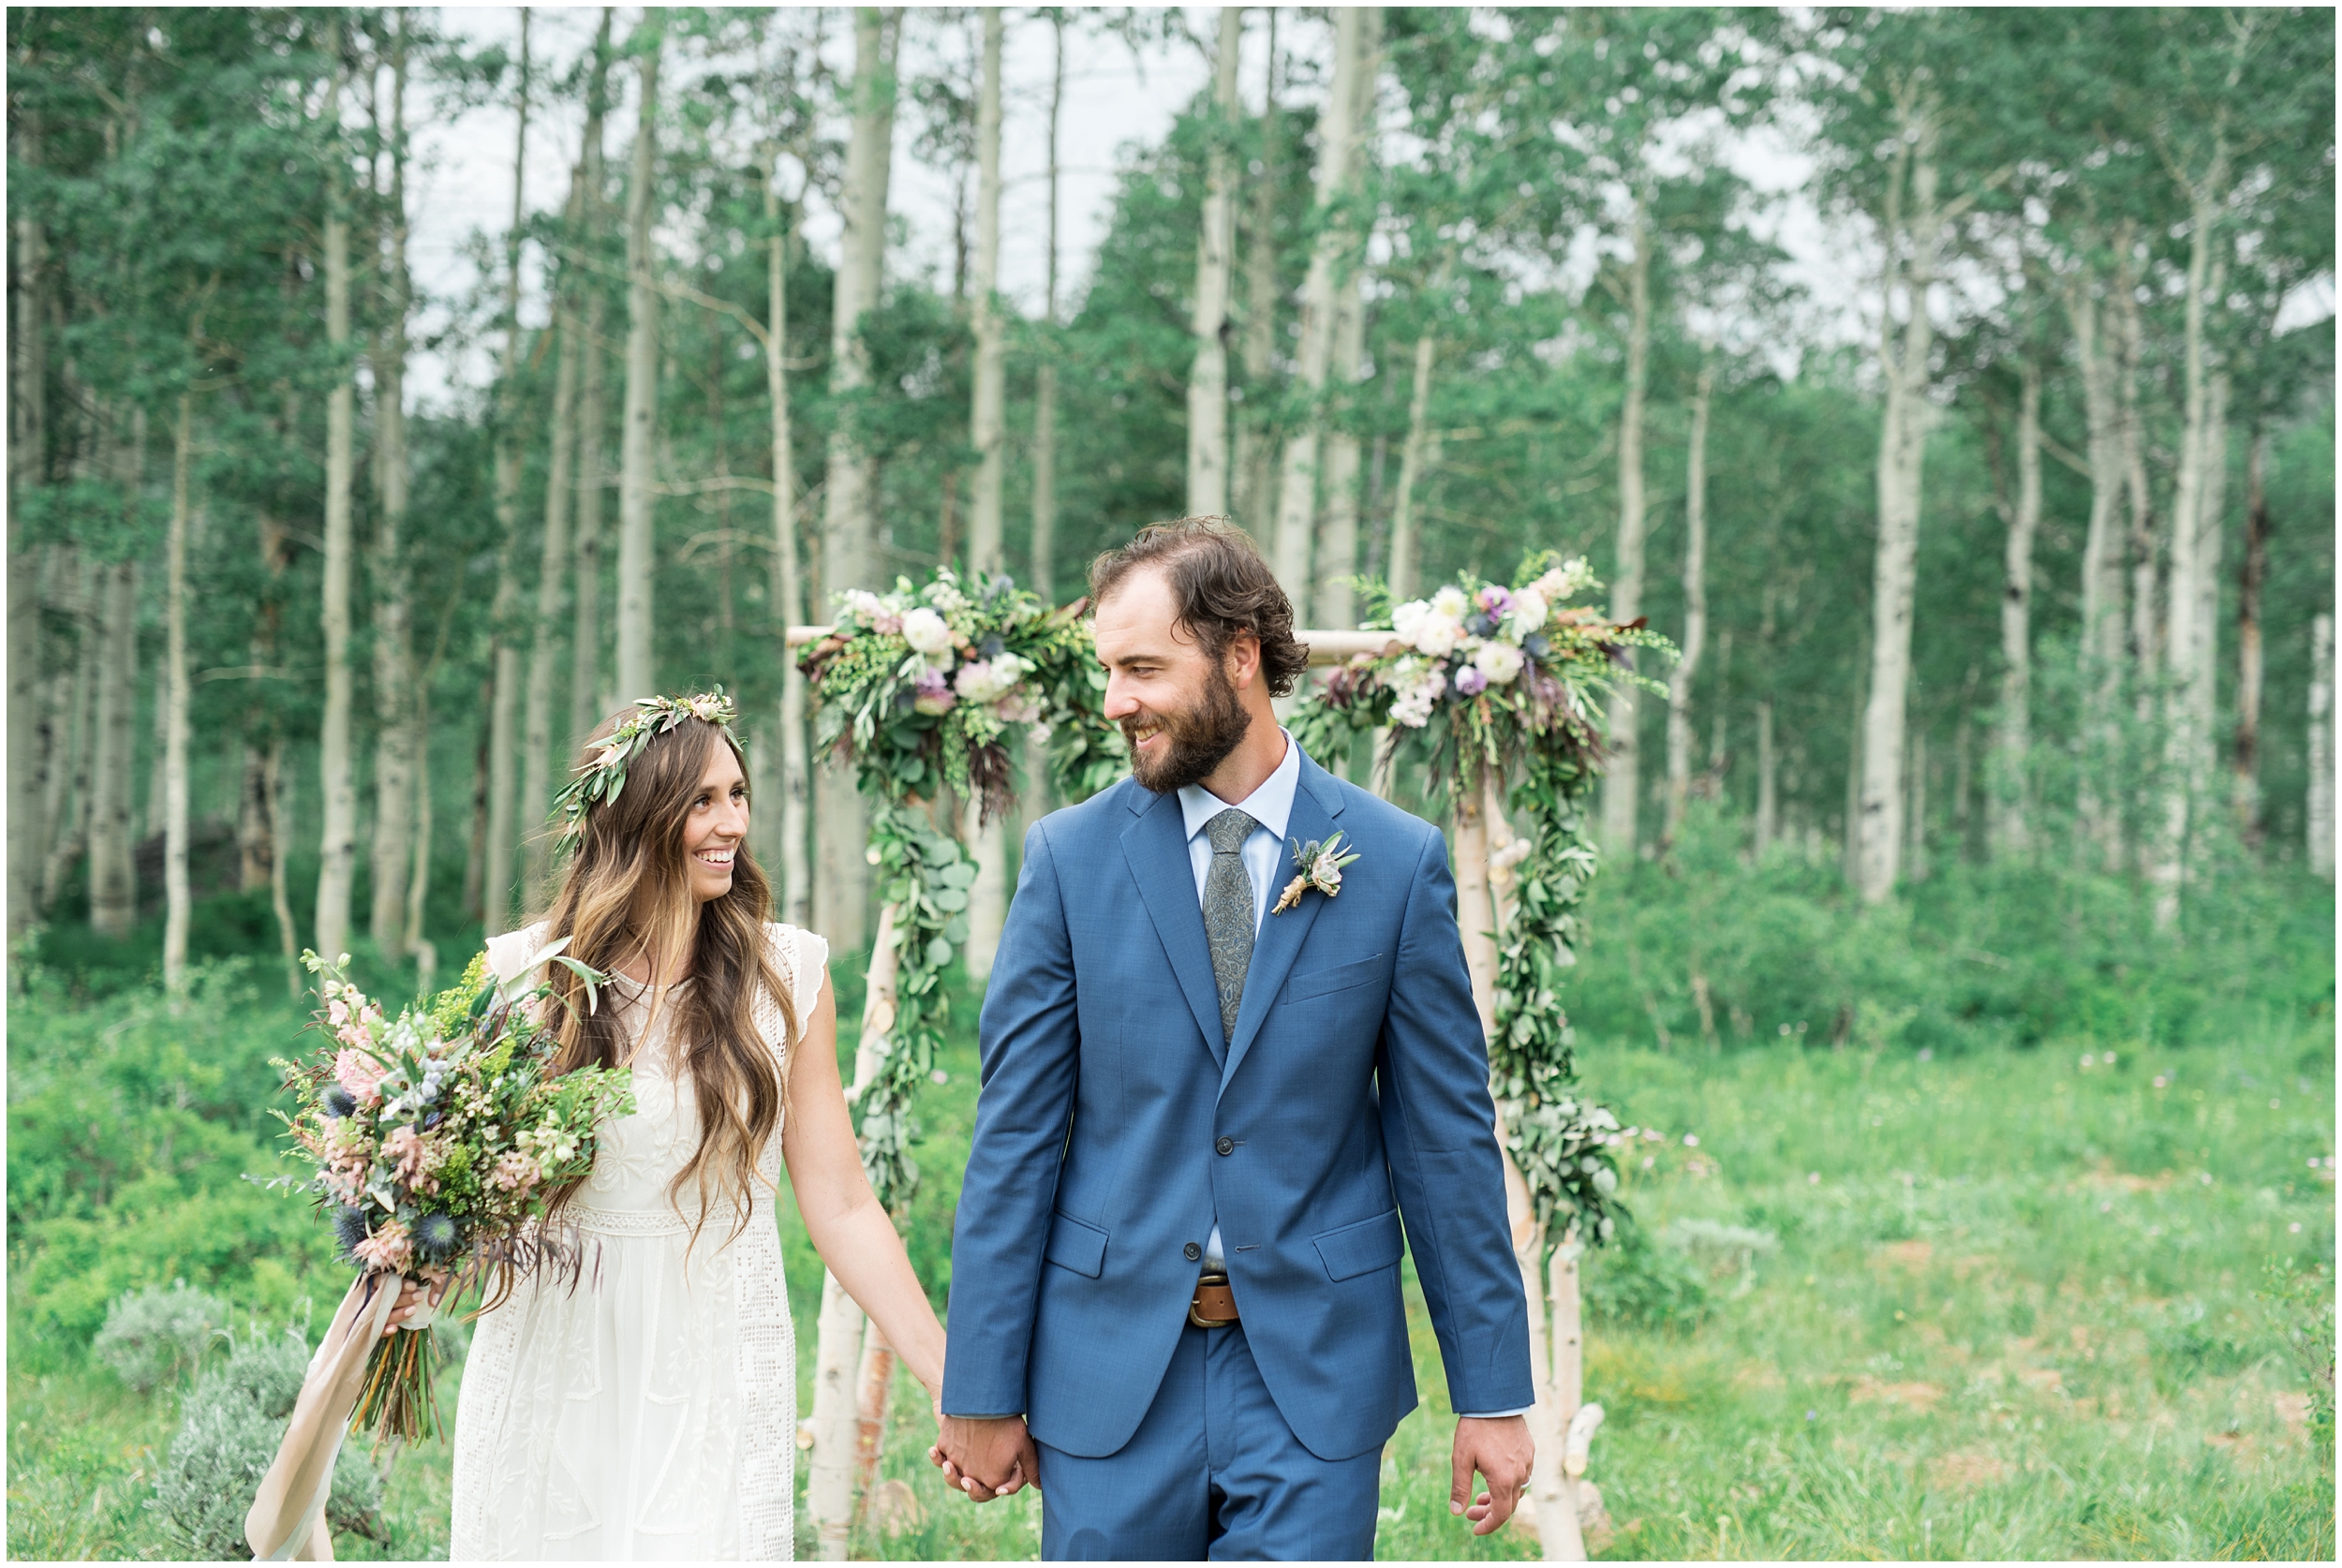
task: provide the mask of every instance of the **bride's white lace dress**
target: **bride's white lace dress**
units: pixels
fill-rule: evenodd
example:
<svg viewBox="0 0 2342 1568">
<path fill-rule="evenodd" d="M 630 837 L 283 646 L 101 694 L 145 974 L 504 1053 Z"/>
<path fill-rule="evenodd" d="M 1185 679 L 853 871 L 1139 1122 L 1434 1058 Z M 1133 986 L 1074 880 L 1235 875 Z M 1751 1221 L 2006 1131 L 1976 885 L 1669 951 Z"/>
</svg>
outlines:
<svg viewBox="0 0 2342 1568">
<path fill-rule="evenodd" d="M 645 989 L 620 978 L 604 994 L 631 1036 L 637 1113 L 604 1129 L 590 1177 L 564 1212 L 586 1248 L 581 1278 L 524 1280 L 509 1301 L 479 1321 L 463 1378 L 455 1431 L 451 1556 L 454 1559 L 639 1560 L 790 1559 L 793 1546 L 794 1344 L 772 1201 L 781 1164 L 778 1133 L 767 1142 L 758 1166 L 763 1182 L 746 1225 L 734 1236 L 735 1211 L 710 1212 L 695 1244 L 668 1188 L 701 1139 L 694 1093 L 666 1051 L 665 1007 L 645 1040 Z M 765 927 L 772 956 L 798 1018 L 810 1014 L 822 983 L 827 945 L 818 935 L 778 925 Z M 490 967 L 508 979 L 543 945 L 542 925 L 489 941 Z M 779 1011 L 764 998 L 755 1016 L 780 1072 L 786 1046 Z"/>
</svg>

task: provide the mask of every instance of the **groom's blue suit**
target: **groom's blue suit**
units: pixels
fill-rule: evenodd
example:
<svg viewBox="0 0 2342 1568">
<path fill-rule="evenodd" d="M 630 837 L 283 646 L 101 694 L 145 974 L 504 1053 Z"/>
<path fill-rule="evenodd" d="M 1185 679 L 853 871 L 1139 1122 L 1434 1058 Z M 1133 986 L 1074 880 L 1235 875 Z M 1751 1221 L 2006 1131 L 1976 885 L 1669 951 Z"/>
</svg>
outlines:
<svg viewBox="0 0 2342 1568">
<path fill-rule="evenodd" d="M 1416 1398 L 1400 1281 L 1402 1217 L 1458 1413 L 1514 1412 L 1532 1404 L 1525 1301 L 1508 1235 L 1484 1041 L 1460 942 L 1445 841 L 1439 831 L 1302 759 L 1286 836 L 1305 843 L 1341 832 L 1358 855 L 1333 898 L 1315 891 L 1259 922 L 1234 1029 L 1226 1041 L 1181 805 L 1129 780 L 1032 827 L 981 1019 L 983 1088 L 955 1232 L 944 1412 L 970 1416 L 1023 1413 L 1044 1453 L 1042 1484 L 1051 1516 L 1069 1501 L 1052 1483 L 1051 1458 L 1164 1464 L 1149 1411 L 1189 1385 L 1165 1371 L 1241 1345 L 1268 1396 L 1246 1420 L 1281 1420 L 1310 1461 L 1349 1461 L 1366 1488 L 1365 1542 L 1371 1548 L 1373 1459 Z M 1204 1242 L 1219 1227 L 1241 1327 L 1197 1330 L 1185 1319 Z M 1048 1555 L 1125 1555 L 1111 1534 L 1088 1544 L 1044 1540 Z M 1303 1534 L 1260 1554 L 1332 1556 L 1331 1536 Z M 1081 1485 L 1143 1488 L 1141 1477 L 1083 1468 Z"/>
</svg>

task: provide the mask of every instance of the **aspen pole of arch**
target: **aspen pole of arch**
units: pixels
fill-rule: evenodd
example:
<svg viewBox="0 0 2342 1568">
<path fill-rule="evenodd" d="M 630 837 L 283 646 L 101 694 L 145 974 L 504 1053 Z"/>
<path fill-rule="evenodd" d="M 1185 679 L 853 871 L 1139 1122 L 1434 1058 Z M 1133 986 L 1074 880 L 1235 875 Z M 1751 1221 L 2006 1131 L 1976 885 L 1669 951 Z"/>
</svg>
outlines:
<svg viewBox="0 0 2342 1568">
<path fill-rule="evenodd" d="M 2004 583 L 2000 614 L 2003 664 L 1989 778 L 1988 834 L 1994 859 L 2023 859 L 2030 851 L 2026 771 L 2030 749 L 2030 622 L 2034 542 L 2040 520 L 2042 501 L 2040 417 L 2042 380 L 2039 365 L 2030 357 L 2020 362 L 2020 399 L 2017 431 L 2017 495 L 2006 516 Z"/>
<path fill-rule="evenodd" d="M 1055 603 L 1053 562 L 1055 531 L 1058 375 L 1056 360 L 1060 196 L 1059 133 L 1064 81 L 1064 9 L 1053 7 L 1050 13 L 1054 37 L 1054 64 L 1049 103 L 1045 184 L 1047 207 L 1042 356 L 1036 374 L 1036 404 L 1033 443 L 1032 521 L 1030 540 L 1032 589 L 1045 603 Z"/>
<path fill-rule="evenodd" d="M 374 829 L 370 848 L 372 880 L 368 934 L 383 955 L 396 960 L 407 949 L 405 884 L 414 846 L 413 806 L 418 787 L 428 790 L 428 769 L 420 766 L 418 732 L 411 720 L 415 683 L 411 640 L 411 596 L 403 530 L 409 508 L 410 468 L 403 399 L 410 288 L 407 261 L 405 92 L 408 70 L 404 8 L 393 48 L 392 111 L 389 131 L 391 185 L 380 287 L 385 321 L 375 346 L 376 439 L 373 459 L 379 511 L 374 555 L 374 669 L 377 726 Z"/>
<path fill-rule="evenodd" d="M 1685 629 L 1681 657 L 1669 677 L 1667 733 L 1667 801 L 1662 843 L 1670 847 L 1680 836 L 1688 803 L 1693 739 L 1691 689 L 1704 648 L 1708 616 L 1705 573 L 1707 537 L 1706 453 L 1715 375 L 1713 357 L 1703 357 L 1693 396 L 1687 460 L 1686 528 L 1682 583 L 1685 600 Z"/>
<path fill-rule="evenodd" d="M 1862 722 L 1860 789 L 1855 836 L 1855 881 L 1863 902 L 1878 905 L 1890 897 L 1903 867 L 1906 709 L 1923 459 L 1930 410 L 1925 398 L 1934 330 L 1927 307 L 1944 216 L 1938 203 L 1937 132 L 1932 111 L 1908 83 L 1898 85 L 1898 116 L 1903 133 L 1889 180 L 1883 213 L 1887 257 L 1881 280 L 1882 312 L 1876 355 L 1886 381 L 1875 480 L 1879 523 L 1874 567 L 1871 666 Z M 1907 306 L 1898 350 L 1891 302 L 1900 283 Z M 1905 208 L 1905 177 L 1910 189 L 1908 217 Z"/>
<path fill-rule="evenodd" d="M 657 566 L 653 542 L 653 453 L 657 409 L 659 295 L 652 277 L 651 228 L 655 209 L 656 129 L 659 58 L 663 39 L 654 22 L 648 44 L 638 60 L 639 103 L 627 205 L 627 243 L 629 321 L 622 427 L 617 578 L 616 674 L 620 703 L 656 694 L 652 646 L 654 582 Z"/>
<path fill-rule="evenodd" d="M 1526 1182 L 1510 1155 L 1500 1113 L 1497 1133 L 1502 1155 L 1511 1240 L 1527 1303 L 1533 1383 L 1538 1399 L 1527 1417 L 1536 1453 L 1530 1491 L 1535 1500 L 1541 1555 L 1545 1561 L 1584 1561 L 1585 1553 L 1578 1525 L 1575 1494 L 1561 1462 L 1566 1428 L 1558 1424 L 1546 1303 L 1545 1232 L 1537 1223 Z M 1493 1034 L 1497 961 L 1496 910 L 1490 883 L 1490 862 L 1493 795 L 1492 781 L 1482 779 L 1480 787 L 1458 789 L 1451 840 L 1460 926 L 1475 999 L 1485 1034 Z"/>
<path fill-rule="evenodd" d="M 576 400 L 581 369 L 574 291 L 565 281 L 556 290 L 553 324 L 557 354 L 537 599 L 523 708 L 523 755 L 521 800 L 530 821 L 536 822 L 552 800 L 554 686 L 567 567 L 571 555 L 569 529 L 576 439 Z M 523 915 L 531 919 L 542 911 L 548 895 L 551 839 L 541 828 L 526 835 L 522 893 Z M 563 231 L 574 240 L 585 195 L 581 171 L 573 181 Z"/>
<path fill-rule="evenodd" d="M 1300 338 L 1297 352 L 1297 382 L 1308 404 L 1283 449 L 1272 561 L 1277 578 L 1293 603 L 1309 604 L 1317 493 L 1326 422 L 1322 403 L 1329 373 L 1338 312 L 1337 284 L 1351 241 L 1339 219 L 1339 204 L 1346 194 L 1352 162 L 1363 23 L 1359 7 L 1341 7 L 1332 13 L 1335 40 L 1333 72 L 1320 123 L 1313 217 L 1319 226 L 1302 297 Z"/>
<path fill-rule="evenodd" d="M 1001 113 L 1001 70 L 1004 31 L 1003 10 L 992 7 L 983 12 L 982 74 L 977 104 L 977 239 L 972 292 L 975 358 L 971 430 L 979 463 L 971 517 L 970 563 L 977 579 L 1005 570 L 1002 515 L 1004 471 L 1004 330 L 997 289 L 1000 244 Z M 1005 821 L 970 823 L 976 879 L 970 891 L 969 937 L 964 948 L 968 973 L 979 985 L 988 980 L 1003 925 L 1007 903 Z"/>
<path fill-rule="evenodd" d="M 523 476 L 518 376 L 520 354 L 519 310 L 526 142 L 528 118 L 529 9 L 523 7 L 520 41 L 518 111 L 512 211 L 506 244 L 505 334 L 500 366 L 497 431 L 494 460 L 496 508 L 499 535 L 497 587 L 491 612 L 492 687 L 489 719 L 488 797 L 483 857 L 482 914 L 486 935 L 498 935 L 510 928 L 513 914 L 522 660 L 515 627 L 521 606 L 518 570 L 520 489 Z"/>
<path fill-rule="evenodd" d="M 782 228 L 778 191 L 778 147 L 770 149 L 763 209 L 770 230 L 767 241 L 768 327 L 764 347 L 771 428 L 775 535 L 773 604 L 780 629 L 802 621 L 806 613 L 799 554 L 792 416 L 786 351 L 788 311 L 786 266 L 789 237 Z M 808 825 L 810 763 L 807 733 L 807 683 L 792 657 L 784 657 L 780 710 L 781 914 L 787 922 L 806 927 L 812 922 Z"/>
<path fill-rule="evenodd" d="M 353 880 L 357 804 L 351 761 L 351 729 L 354 694 L 350 659 L 351 495 L 356 393 L 349 370 L 341 367 L 328 394 L 321 609 L 325 687 L 319 745 L 323 815 L 315 927 L 317 950 L 330 960 L 347 948 Z M 323 237 L 327 343 L 338 364 L 347 354 L 350 339 L 348 227 L 344 160 L 338 143 L 342 81 L 338 22 L 330 32 L 335 72 L 328 101 L 326 137 L 330 170 Z"/>
<path fill-rule="evenodd" d="M 1229 510 L 1227 343 L 1234 244 L 1235 173 L 1232 142 L 1238 120 L 1238 63 L 1242 33 L 1242 7 L 1225 4 L 1221 7 L 1214 67 L 1213 113 L 1198 252 L 1194 303 L 1191 324 L 1195 348 L 1187 386 L 1188 424 L 1186 509 L 1189 515 L 1223 515 Z"/>
<path fill-rule="evenodd" d="M 899 35 L 899 16 L 870 7 L 855 11 L 855 65 L 852 90 L 853 111 L 840 207 L 843 231 L 833 297 L 830 391 L 843 412 L 828 441 L 823 530 L 822 587 L 832 594 L 868 582 L 875 530 L 875 465 L 855 438 L 852 411 L 872 373 L 861 331 L 864 316 L 877 305 L 882 287 Z M 869 883 L 867 809 L 849 770 L 822 768 L 815 780 L 818 854 L 814 892 L 815 924 L 837 948 L 856 949 L 866 937 Z"/>
<path fill-rule="evenodd" d="M 2305 809 L 2307 856 L 2312 873 L 2332 883 L 2335 876 L 2335 759 L 2333 735 L 2334 658 L 2334 616 L 2323 613 L 2314 615 L 2311 629 L 2311 657 L 2307 695 L 2307 785 Z"/>
<path fill-rule="evenodd" d="M 1644 436 L 1651 318 L 1649 196 L 1647 185 L 1637 185 L 1630 231 L 1631 249 L 1626 282 L 1628 322 L 1623 392 L 1618 436 L 1619 525 L 1609 613 L 1613 622 L 1631 622 L 1641 614 L 1647 526 Z M 1603 785 L 1601 823 L 1604 853 L 1630 864 L 1638 853 L 1639 760 L 1638 692 L 1622 682 L 1611 693 L 1607 737 L 1610 752 Z M 1623 655 L 1631 669 L 1632 650 Z"/>
<path fill-rule="evenodd" d="M 171 505 L 167 540 L 166 615 L 167 619 L 164 823 L 166 914 L 162 968 L 165 986 L 174 997 L 185 988 L 191 907 L 188 869 L 188 763 L 190 685 L 186 643 L 186 553 L 194 451 L 192 390 L 182 390 L 176 410 Z"/>
<path fill-rule="evenodd" d="M 817 1536 L 817 1554 L 823 1561 L 846 1561 L 859 1464 L 863 1414 L 870 1391 L 867 1374 L 879 1370 L 868 1354 L 865 1315 L 826 1269 L 818 1331 L 813 1410 L 809 1424 L 812 1440 L 807 1507 Z M 866 986 L 865 1012 L 847 1102 L 853 1107 L 879 1072 L 896 1012 L 896 980 L 900 963 L 894 938 L 897 917 L 894 905 L 882 909 Z M 883 1383 L 878 1391 L 878 1421 L 883 1429 Z"/>
</svg>

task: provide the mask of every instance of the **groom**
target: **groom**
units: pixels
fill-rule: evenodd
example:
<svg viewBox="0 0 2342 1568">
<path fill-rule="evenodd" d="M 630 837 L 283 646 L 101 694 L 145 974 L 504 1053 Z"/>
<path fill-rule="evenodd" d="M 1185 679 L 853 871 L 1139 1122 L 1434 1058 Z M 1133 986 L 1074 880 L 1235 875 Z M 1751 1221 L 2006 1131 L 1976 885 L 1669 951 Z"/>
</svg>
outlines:
<svg viewBox="0 0 2342 1568">
<path fill-rule="evenodd" d="M 1042 1553 L 1047 1559 L 1367 1560 L 1373 1555 L 1381 1449 L 1417 1400 L 1400 1280 L 1402 1247 L 1411 1245 L 1458 1416 L 1450 1506 L 1484 1535 L 1509 1517 L 1531 1470 L 1532 1445 L 1521 1413 L 1533 1403 L 1525 1301 L 1510 1245 L 1484 1042 L 1460 945 L 1445 846 L 1438 830 L 1330 775 L 1300 753 L 1271 711 L 1305 666 L 1287 598 L 1249 540 L 1216 520 L 1156 525 L 1092 566 L 1096 647 L 1107 673 L 1105 711 L 1130 741 L 1133 778 L 1032 828 L 981 1020 L 983 1088 L 956 1222 L 938 1464 L 980 1500 L 1031 1479 L 1045 1493 Z M 1333 887 L 1287 895 L 1299 846 L 1335 836 L 1356 857 Z"/>
</svg>

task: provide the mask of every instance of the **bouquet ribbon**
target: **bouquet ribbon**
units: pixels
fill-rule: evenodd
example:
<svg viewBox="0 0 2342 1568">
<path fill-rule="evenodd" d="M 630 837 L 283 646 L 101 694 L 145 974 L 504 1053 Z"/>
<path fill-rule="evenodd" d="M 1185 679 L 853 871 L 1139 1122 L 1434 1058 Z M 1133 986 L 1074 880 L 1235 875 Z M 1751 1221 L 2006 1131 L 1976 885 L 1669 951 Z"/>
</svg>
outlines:
<svg viewBox="0 0 2342 1568">
<path fill-rule="evenodd" d="M 323 1516 L 337 1457 L 363 1384 L 370 1354 L 381 1337 L 401 1291 L 398 1275 L 368 1272 L 354 1280 L 311 1361 L 279 1451 L 262 1479 L 245 1523 L 245 1535 L 257 1561 L 333 1561 L 331 1533 Z"/>
</svg>

